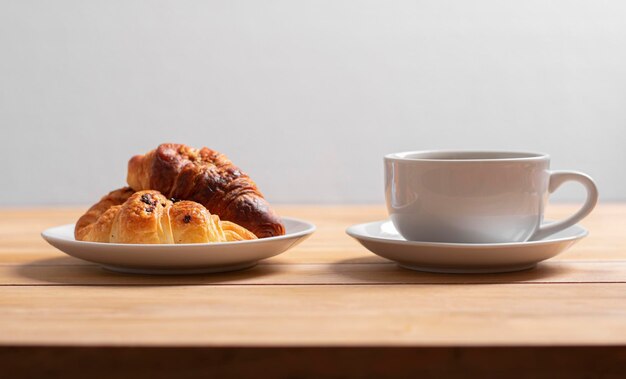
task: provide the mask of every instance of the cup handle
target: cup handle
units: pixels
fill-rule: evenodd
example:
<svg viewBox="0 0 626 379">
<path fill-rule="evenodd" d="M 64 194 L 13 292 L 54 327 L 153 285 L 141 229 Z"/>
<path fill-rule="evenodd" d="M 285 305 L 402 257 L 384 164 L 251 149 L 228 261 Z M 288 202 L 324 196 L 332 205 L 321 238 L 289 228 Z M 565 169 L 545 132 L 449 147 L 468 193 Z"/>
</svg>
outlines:
<svg viewBox="0 0 626 379">
<path fill-rule="evenodd" d="M 587 196 L 584 204 L 575 214 L 564 220 L 546 224 L 540 225 L 536 231 L 529 240 L 538 240 L 565 229 L 575 224 L 589 214 L 594 208 L 598 200 L 598 191 L 593 179 L 584 173 L 572 171 L 551 171 L 549 181 L 549 193 L 551 194 L 565 182 L 570 181 L 574 181 L 582 184 L 585 188 L 587 192 Z"/>
</svg>

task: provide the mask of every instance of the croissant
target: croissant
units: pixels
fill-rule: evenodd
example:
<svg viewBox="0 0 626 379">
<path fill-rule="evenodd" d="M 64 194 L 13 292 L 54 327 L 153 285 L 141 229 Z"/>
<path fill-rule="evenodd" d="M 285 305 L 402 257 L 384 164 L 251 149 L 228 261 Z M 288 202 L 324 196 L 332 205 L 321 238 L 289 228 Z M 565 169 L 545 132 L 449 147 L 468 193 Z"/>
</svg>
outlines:
<svg viewBox="0 0 626 379">
<path fill-rule="evenodd" d="M 94 227 L 89 227 L 87 226 L 92 225 L 101 218 L 104 213 L 112 207 L 121 205 L 127 201 L 128 199 L 135 191 L 128 187 L 124 187 L 113 191 L 102 197 L 100 201 L 92 206 L 84 215 L 80 217 L 75 226 L 75 236 L 76 240 L 85 240 L 85 236 L 88 230 Z M 110 213 L 107 217 L 111 217 Z"/>
<path fill-rule="evenodd" d="M 169 198 L 192 200 L 204 205 L 211 213 L 219 215 L 221 219 L 231 221 L 251 231 L 259 238 L 281 235 L 285 233 L 284 225 L 260 192 L 253 180 L 236 166 L 224 155 L 208 148 L 196 149 L 180 144 L 161 144 L 158 148 L 143 155 L 134 156 L 129 162 L 127 180 L 131 188 L 136 191 L 148 189 L 158 190 Z"/>
<path fill-rule="evenodd" d="M 187 201 L 172 202 L 157 191 L 150 190 L 133 193 L 122 203 L 118 204 L 128 193 L 128 187 L 112 192 L 95 205 L 78 221 L 75 231 L 76 239 L 82 241 L 140 244 L 168 244 L 222 242 L 248 240 L 257 238 L 254 234 L 239 225 L 226 221 L 221 221 L 217 215 L 211 215 L 205 207 L 198 203 Z"/>
</svg>

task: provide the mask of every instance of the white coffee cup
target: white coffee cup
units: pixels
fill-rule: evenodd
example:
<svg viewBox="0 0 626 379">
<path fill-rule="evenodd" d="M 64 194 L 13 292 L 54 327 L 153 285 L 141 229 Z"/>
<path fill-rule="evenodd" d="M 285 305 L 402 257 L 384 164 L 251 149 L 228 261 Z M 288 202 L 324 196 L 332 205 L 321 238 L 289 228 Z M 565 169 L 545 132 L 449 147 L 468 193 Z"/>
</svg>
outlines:
<svg viewBox="0 0 626 379">
<path fill-rule="evenodd" d="M 459 243 L 495 243 L 518 242 L 543 238 L 573 225 L 591 212 L 598 200 L 597 187 L 591 178 L 585 174 L 573 171 L 553 171 L 549 170 L 550 156 L 540 153 L 481 151 L 415 151 L 390 154 L 385 156 L 385 191 L 387 207 L 391 220 L 398 231 L 406 240 Z M 583 206 L 572 216 L 564 220 L 543 225 L 543 216 L 548 196 L 567 180 L 581 183 L 587 191 L 587 197 Z"/>
</svg>

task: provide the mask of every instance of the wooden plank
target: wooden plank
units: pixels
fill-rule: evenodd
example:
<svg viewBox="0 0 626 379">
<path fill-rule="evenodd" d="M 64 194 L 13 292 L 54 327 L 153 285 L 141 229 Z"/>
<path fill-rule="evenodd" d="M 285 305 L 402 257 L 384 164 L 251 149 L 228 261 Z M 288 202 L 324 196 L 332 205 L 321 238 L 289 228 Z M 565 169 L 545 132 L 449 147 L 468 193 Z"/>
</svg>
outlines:
<svg viewBox="0 0 626 379">
<path fill-rule="evenodd" d="M 281 206 L 277 207 L 281 214 L 302 218 L 314 222 L 318 228 L 317 232 L 304 243 L 284 254 L 266 261 L 269 263 L 340 263 L 354 259 L 359 259 L 363 262 L 383 262 L 382 259 L 372 254 L 344 233 L 345 229 L 352 224 L 385 218 L 386 213 L 384 207 L 380 206 Z M 61 252 L 48 245 L 38 234 L 47 227 L 73 222 L 84 209 L 74 208 L 8 209 L 0 209 L 0 263 L 29 263 L 37 260 L 39 264 L 47 264 L 50 259 L 65 256 Z M 559 258 L 571 260 L 611 260 L 626 259 L 626 235 L 623 231 L 623 221 L 626 217 L 626 204 L 601 204 L 582 224 L 591 230 L 589 237 L 578 243 L 570 250 L 562 254 Z M 570 205 L 555 205 L 548 210 L 549 218 L 563 218 L 576 208 Z"/>
<path fill-rule="evenodd" d="M 0 345 L 115 346 L 214 346 L 388 346 L 541 346 L 626 346 L 626 284 L 532 284 L 522 285 L 499 284 L 489 285 L 309 286 L 151 286 L 25 287 L 0 287 Z"/>
<path fill-rule="evenodd" d="M 387 347 L 260 348 L 217 348 L 195 347 L 162 348 L 142 347 L 29 347 L 0 348 L 0 366 L 8 378 L 84 378 L 87 372 L 90 379 L 122 377 L 148 377 L 152 379 L 187 378 L 217 378 L 221 379 L 258 377 L 267 378 L 425 378 L 482 378 L 587 379 L 591 378 L 622 379 L 626 365 L 626 348 L 621 346 L 603 347 L 539 347 L 533 346 L 511 347 L 468 347 L 458 348 L 436 347 Z"/>
<path fill-rule="evenodd" d="M 67 257 L 46 244 L 38 235 L 44 228 L 74 221 L 83 209 L 0 209 L 0 368 L 11 377 L 46 374 L 67 377 L 69 366 L 77 377 L 87 372 L 112 372 L 110 367 L 118 367 L 120 376 L 154 367 L 152 377 L 184 376 L 207 367 L 219 378 L 250 376 L 262 371 L 265 377 L 319 377 L 330 376 L 379 377 L 387 374 L 413 377 L 424 374 L 484 377 L 484 373 L 506 373 L 505 377 L 622 377 L 626 355 L 626 236 L 623 232 L 626 204 L 603 204 L 583 223 L 592 233 L 568 252 L 527 272 L 492 275 L 447 275 L 419 273 L 400 268 L 372 254 L 343 233 L 348 225 L 385 218 L 383 206 L 279 206 L 279 213 L 316 222 L 319 232 L 300 246 L 253 269 L 228 274 L 168 277 L 123 275 L 107 272 L 92 264 Z M 560 205 L 550 208 L 548 218 L 563 218 L 576 207 Z"/>
<path fill-rule="evenodd" d="M 402 268 L 393 263 L 298 264 L 261 264 L 254 268 L 236 272 L 217 274 L 177 276 L 128 275 L 111 272 L 92 264 L 73 264 L 79 260 L 59 258 L 56 265 L 48 263 L 0 265 L 0 285 L 140 285 L 144 286 L 167 285 L 317 285 L 335 284 L 354 285 L 365 284 L 369 285 L 380 284 L 390 285 L 409 284 L 469 284 L 502 283 L 626 283 L 626 261 L 548 261 L 539 265 L 534 269 L 514 273 L 471 275 L 422 273 Z"/>
</svg>

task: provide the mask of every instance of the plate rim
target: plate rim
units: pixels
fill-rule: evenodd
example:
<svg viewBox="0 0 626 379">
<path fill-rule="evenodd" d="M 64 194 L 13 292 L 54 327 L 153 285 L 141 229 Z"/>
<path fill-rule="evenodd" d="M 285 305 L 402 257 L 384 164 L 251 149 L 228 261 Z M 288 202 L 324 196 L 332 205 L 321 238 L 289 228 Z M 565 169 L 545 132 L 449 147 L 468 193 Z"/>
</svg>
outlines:
<svg viewBox="0 0 626 379">
<path fill-rule="evenodd" d="M 221 242 L 197 243 L 171 244 L 137 244 L 115 243 L 84 241 L 79 241 L 74 238 L 70 239 L 56 236 L 49 234 L 52 229 L 67 227 L 75 227 L 75 223 L 59 225 L 47 228 L 40 233 L 41 237 L 47 241 L 56 241 L 75 244 L 85 246 L 129 247 L 148 247 L 158 249 L 170 249 L 173 247 L 195 247 L 210 246 L 214 247 L 244 245 L 266 243 L 305 236 L 313 234 L 317 229 L 316 225 L 311 222 L 297 218 L 289 217 L 281 217 L 282 221 L 288 220 L 303 224 L 307 227 L 304 230 L 292 233 L 287 233 L 283 235 L 263 238 L 252 240 Z"/>
<path fill-rule="evenodd" d="M 577 223 L 569 227 L 577 227 L 581 229 L 581 233 L 572 236 L 552 239 L 547 239 L 535 241 L 492 243 L 458 243 L 440 242 L 418 241 L 411 241 L 369 236 L 355 231 L 356 228 L 374 224 L 381 224 L 387 222 L 392 222 L 388 217 L 387 219 L 351 225 L 345 231 L 347 235 L 357 240 L 365 240 L 373 242 L 399 244 L 409 246 L 432 247 L 469 249 L 476 248 L 480 249 L 491 248 L 533 246 L 579 240 L 589 235 L 589 230 Z"/>
</svg>

